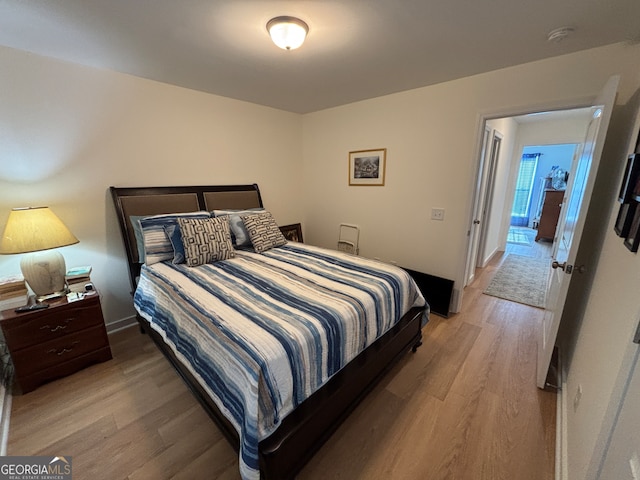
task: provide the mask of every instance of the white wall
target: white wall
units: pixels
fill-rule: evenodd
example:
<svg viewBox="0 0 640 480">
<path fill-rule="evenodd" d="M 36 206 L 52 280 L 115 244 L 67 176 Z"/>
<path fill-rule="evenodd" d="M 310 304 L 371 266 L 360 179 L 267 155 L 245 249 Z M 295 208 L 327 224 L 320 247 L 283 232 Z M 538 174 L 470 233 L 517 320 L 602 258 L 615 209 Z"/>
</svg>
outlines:
<svg viewBox="0 0 640 480">
<path fill-rule="evenodd" d="M 83 67 L 0 47 L 0 225 L 4 226 L 10 208 L 20 206 L 49 205 L 80 240 L 79 244 L 61 249 L 69 266 L 89 264 L 93 266 L 92 278 L 100 291 L 107 325 L 133 314 L 123 247 L 108 187 L 121 186 L 258 183 L 266 206 L 281 224 L 303 221 L 301 190 L 301 119 L 298 115 L 107 71 Z M 0 256 L 0 276 L 19 272 L 19 255 Z"/>
<path fill-rule="evenodd" d="M 304 116 L 304 169 L 307 231 L 306 236 L 311 242 L 324 246 L 335 246 L 339 222 L 355 223 L 361 227 L 361 255 L 391 260 L 414 269 L 456 280 L 456 290 L 463 284 L 465 254 L 473 184 L 481 136 L 480 115 L 505 116 L 543 108 L 580 105 L 597 94 L 611 74 L 623 73 L 623 85 L 617 102 L 624 102 L 636 86 L 635 69 L 640 57 L 640 46 L 615 45 L 510 68 L 313 113 Z M 349 187 L 347 180 L 347 157 L 349 151 L 383 147 L 388 149 L 385 187 Z M 431 207 L 445 207 L 445 221 L 430 221 Z"/>
<path fill-rule="evenodd" d="M 621 393 L 617 388 L 618 373 L 630 367 L 625 364 L 625 349 L 630 343 L 639 318 L 638 289 L 640 282 L 640 255 L 631 253 L 623 246 L 622 241 L 613 231 L 616 210 L 611 219 L 585 314 L 578 334 L 576 347 L 567 379 L 566 392 L 569 407 L 567 413 L 567 427 L 569 434 L 567 457 L 571 479 L 594 478 L 586 473 L 594 474 L 603 443 L 607 436 L 608 422 L 612 421 L 608 409 L 620 401 Z M 580 385 L 583 393 L 578 408 L 573 409 L 573 401 Z M 613 194 L 608 202 L 614 206 L 615 199 Z"/>
</svg>

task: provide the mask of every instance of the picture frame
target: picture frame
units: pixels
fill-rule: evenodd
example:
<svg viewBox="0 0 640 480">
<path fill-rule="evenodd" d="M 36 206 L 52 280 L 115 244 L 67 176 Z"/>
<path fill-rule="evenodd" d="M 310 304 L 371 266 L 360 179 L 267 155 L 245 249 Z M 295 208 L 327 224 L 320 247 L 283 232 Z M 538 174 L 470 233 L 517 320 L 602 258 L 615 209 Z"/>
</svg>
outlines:
<svg viewBox="0 0 640 480">
<path fill-rule="evenodd" d="M 296 224 L 292 224 L 279 227 L 284 236 L 288 241 L 292 241 L 296 242 L 303 243 L 303 238 L 301 224 L 297 222 Z"/>
<path fill-rule="evenodd" d="M 624 243 L 625 247 L 632 252 L 637 252 L 640 241 L 640 208 L 638 208 L 638 204 L 634 203 L 632 207 L 634 210 L 633 219 L 627 235 L 625 238 Z"/>
<path fill-rule="evenodd" d="M 640 154 L 631 154 L 627 159 L 626 165 L 618 197 L 618 201 L 621 203 L 627 203 L 635 197 L 640 197 Z"/>
<path fill-rule="evenodd" d="M 632 200 L 639 202 L 640 202 L 640 173 L 635 183 L 635 186 L 632 192 L 631 196 Z M 640 160 L 637 162 L 640 163 Z"/>
<path fill-rule="evenodd" d="M 379 149 L 353 151 L 349 152 L 349 186 L 384 186 L 385 182 L 386 158 L 386 147 Z"/>
<path fill-rule="evenodd" d="M 628 235 L 633 219 L 635 211 L 635 204 L 628 203 L 624 203 L 620 206 L 614 229 L 615 233 L 619 236 L 624 238 Z"/>
</svg>

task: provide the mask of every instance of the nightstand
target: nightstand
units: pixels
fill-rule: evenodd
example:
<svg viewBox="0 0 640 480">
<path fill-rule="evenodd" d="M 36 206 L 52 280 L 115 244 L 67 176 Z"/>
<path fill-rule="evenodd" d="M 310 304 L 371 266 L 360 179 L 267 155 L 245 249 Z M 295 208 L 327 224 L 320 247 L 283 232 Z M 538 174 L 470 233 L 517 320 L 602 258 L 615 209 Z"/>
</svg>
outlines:
<svg viewBox="0 0 640 480">
<path fill-rule="evenodd" d="M 80 300 L 68 302 L 66 297 L 48 301 L 49 308 L 21 313 L 10 310 L 0 311 L 0 324 L 14 368 L 14 393 L 26 393 L 49 381 L 72 374 L 92 364 L 106 361 L 112 358 L 98 294 L 96 291 Z"/>
</svg>

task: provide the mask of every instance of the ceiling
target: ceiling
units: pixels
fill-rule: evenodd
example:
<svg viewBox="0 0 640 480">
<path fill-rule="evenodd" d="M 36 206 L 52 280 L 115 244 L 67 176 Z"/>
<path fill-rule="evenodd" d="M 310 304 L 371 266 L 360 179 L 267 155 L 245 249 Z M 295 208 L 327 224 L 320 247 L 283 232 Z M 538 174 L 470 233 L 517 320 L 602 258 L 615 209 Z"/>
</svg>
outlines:
<svg viewBox="0 0 640 480">
<path fill-rule="evenodd" d="M 637 42 L 640 38 L 640 0 L 308 0 L 304 1 L 236 0 L 0 0 L 0 45 L 86 65 L 107 69 L 298 113 L 306 113 L 506 67 L 617 42 Z M 306 43 L 298 50 L 284 51 L 272 44 L 265 27 L 268 19 L 281 15 L 294 15 L 304 20 L 310 28 Z M 572 26 L 574 33 L 558 43 L 547 41 L 547 33 L 561 26 Z"/>
</svg>

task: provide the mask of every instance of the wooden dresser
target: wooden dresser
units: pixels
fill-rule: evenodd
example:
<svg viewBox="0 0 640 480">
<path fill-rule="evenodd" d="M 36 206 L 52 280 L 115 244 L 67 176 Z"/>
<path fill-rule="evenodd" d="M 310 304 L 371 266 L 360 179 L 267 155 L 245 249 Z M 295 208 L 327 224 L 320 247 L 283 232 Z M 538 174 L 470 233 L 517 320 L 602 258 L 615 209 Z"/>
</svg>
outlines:
<svg viewBox="0 0 640 480">
<path fill-rule="evenodd" d="M 94 293 L 74 302 L 68 302 L 66 297 L 49 302 L 49 308 L 21 313 L 10 310 L 0 311 L 0 324 L 14 368 L 14 393 L 26 393 L 51 380 L 69 375 L 92 364 L 109 360 L 112 356 L 107 336 L 98 293 Z"/>
<path fill-rule="evenodd" d="M 537 233 L 535 240 L 545 239 L 553 241 L 555 236 L 556 229 L 565 192 L 564 190 L 545 190 L 543 203 Z"/>
</svg>

